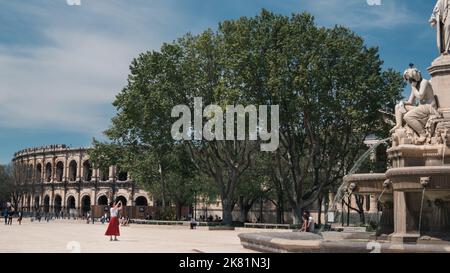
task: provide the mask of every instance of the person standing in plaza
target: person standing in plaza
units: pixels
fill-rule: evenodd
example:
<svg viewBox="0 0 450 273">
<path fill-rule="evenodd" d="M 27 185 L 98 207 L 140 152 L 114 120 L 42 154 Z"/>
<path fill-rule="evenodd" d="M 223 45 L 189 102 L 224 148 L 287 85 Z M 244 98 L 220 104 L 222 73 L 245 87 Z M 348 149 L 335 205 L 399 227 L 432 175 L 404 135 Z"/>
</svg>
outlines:
<svg viewBox="0 0 450 273">
<path fill-rule="evenodd" d="M 18 217 L 17 222 L 18 220 L 19 225 L 21 225 L 21 223 L 23 216 L 23 212 L 21 211 L 18 212 Z"/>
<path fill-rule="evenodd" d="M 110 236 L 110 241 L 112 241 L 113 240 L 112 236 L 114 236 L 114 240 L 114 241 L 118 241 L 117 236 L 120 236 L 118 213 L 122 208 L 122 204 L 120 200 L 116 203 L 112 201 L 110 212 L 110 219 L 107 230 L 106 229 L 105 236 Z"/>
<path fill-rule="evenodd" d="M 14 213 L 14 211 L 12 207 L 11 207 L 8 213 L 8 225 L 12 225 L 12 221 Z"/>
<path fill-rule="evenodd" d="M 7 207 L 5 206 L 4 210 L 3 208 L 3 213 L 5 225 L 7 225 L 8 218 L 8 214 L 9 212 Z"/>
</svg>

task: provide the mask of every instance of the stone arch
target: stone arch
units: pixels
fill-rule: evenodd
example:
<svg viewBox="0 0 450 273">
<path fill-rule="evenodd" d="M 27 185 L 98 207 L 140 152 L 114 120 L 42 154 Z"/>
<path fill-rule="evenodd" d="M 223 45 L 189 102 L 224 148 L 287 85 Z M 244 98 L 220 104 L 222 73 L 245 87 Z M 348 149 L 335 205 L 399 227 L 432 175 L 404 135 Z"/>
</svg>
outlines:
<svg viewBox="0 0 450 273">
<path fill-rule="evenodd" d="M 70 209 L 75 209 L 76 207 L 76 200 L 74 196 L 71 195 L 67 197 L 67 207 L 70 211 Z"/>
<path fill-rule="evenodd" d="M 62 198 L 58 193 L 56 196 L 55 194 L 54 207 L 54 212 L 57 214 L 59 214 L 62 209 Z"/>
<path fill-rule="evenodd" d="M 88 160 L 87 160 L 83 162 L 83 181 L 91 181 L 93 172 L 93 168 L 91 162 Z"/>
<path fill-rule="evenodd" d="M 45 169 L 45 182 L 51 182 L 52 178 L 52 165 L 49 161 L 47 164 L 46 162 Z"/>
<path fill-rule="evenodd" d="M 36 171 L 35 176 L 37 181 L 40 182 L 42 181 L 42 164 L 40 163 L 39 162 L 36 166 L 35 173 Z"/>
<path fill-rule="evenodd" d="M 148 206 L 148 201 L 146 197 L 144 196 L 138 196 L 135 200 L 135 205 L 138 206 Z"/>
<path fill-rule="evenodd" d="M 120 195 L 118 196 L 117 196 L 115 201 L 118 202 L 119 200 L 122 201 L 122 205 L 125 206 L 127 206 L 127 201 L 126 197 L 122 196 L 124 195 Z"/>
<path fill-rule="evenodd" d="M 35 210 L 39 210 L 40 208 L 40 198 L 39 196 L 35 196 L 34 201 L 34 208 Z"/>
<path fill-rule="evenodd" d="M 47 213 L 50 211 L 50 197 L 49 195 L 45 195 L 44 200 L 44 212 Z"/>
<path fill-rule="evenodd" d="M 108 199 L 106 195 L 101 195 L 98 197 L 97 204 L 100 205 L 108 205 Z"/>
<path fill-rule="evenodd" d="M 71 160 L 69 164 L 69 181 L 76 181 L 77 175 L 77 169 L 78 165 L 76 160 Z"/>
<path fill-rule="evenodd" d="M 57 182 L 61 182 L 63 181 L 64 167 L 64 163 L 62 161 L 58 161 L 60 162 L 57 162 L 56 167 L 56 180 Z"/>
<path fill-rule="evenodd" d="M 83 214 L 85 214 L 90 211 L 91 211 L 91 197 L 88 195 L 84 195 L 81 199 L 81 210 Z"/>
<path fill-rule="evenodd" d="M 129 172 L 123 171 L 119 171 L 118 176 L 117 174 L 118 181 L 127 181 L 128 173 Z"/>
</svg>

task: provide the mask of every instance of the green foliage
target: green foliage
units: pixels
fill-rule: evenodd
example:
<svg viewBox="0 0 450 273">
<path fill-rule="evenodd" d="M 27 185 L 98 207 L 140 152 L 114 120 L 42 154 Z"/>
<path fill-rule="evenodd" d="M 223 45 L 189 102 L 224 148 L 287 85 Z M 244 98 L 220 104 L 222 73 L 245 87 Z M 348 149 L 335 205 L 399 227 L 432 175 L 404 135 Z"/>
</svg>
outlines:
<svg viewBox="0 0 450 273">
<path fill-rule="evenodd" d="M 8 169 L 8 166 L 0 165 L 0 208 L 7 202 L 11 201 L 11 196 L 13 192 L 13 181 L 11 175 L 11 174 Z"/>
<path fill-rule="evenodd" d="M 336 186 L 364 148 L 363 141 L 369 133 L 384 137 L 388 130 L 378 109 L 391 112 L 400 96 L 403 86 L 401 75 L 393 70 L 383 71 L 377 47 L 365 47 L 363 39 L 345 27 L 322 28 L 315 25 L 314 18 L 308 13 L 294 14 L 289 17 L 262 10 L 261 14 L 251 18 L 245 17 L 220 23 L 217 31 L 207 30 L 197 35 L 188 34 L 171 43 L 165 43 L 160 50 L 142 53 L 131 63 L 127 86 L 117 95 L 114 105 L 118 113 L 112 120 L 112 126 L 105 132 L 112 144 L 94 142 L 93 157 L 98 164 L 116 163 L 132 171 L 133 178 L 152 191 L 164 193 L 181 202 L 190 202 L 195 194 L 214 190 L 220 195 L 225 212 L 230 212 L 236 199 L 243 195 L 248 199 L 261 194 L 261 182 L 267 183 L 274 199 L 286 200 L 299 218 L 302 209 L 316 200 L 317 196 Z M 175 142 L 171 135 L 171 127 L 176 118 L 171 118 L 171 108 L 182 103 L 193 109 L 193 99 L 197 96 L 203 97 L 203 105 L 214 104 L 222 106 L 239 104 L 280 105 L 280 149 L 258 163 L 259 143 L 248 141 L 215 141 Z M 261 172 L 257 166 L 268 166 L 269 172 Z M 204 184 L 215 186 L 205 189 Z"/>
</svg>

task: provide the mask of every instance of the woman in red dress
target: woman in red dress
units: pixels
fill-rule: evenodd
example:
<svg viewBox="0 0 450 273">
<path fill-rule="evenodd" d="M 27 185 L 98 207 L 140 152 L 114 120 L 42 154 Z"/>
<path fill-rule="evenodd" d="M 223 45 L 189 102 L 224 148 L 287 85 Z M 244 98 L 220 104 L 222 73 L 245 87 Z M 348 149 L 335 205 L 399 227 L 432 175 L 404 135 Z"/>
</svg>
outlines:
<svg viewBox="0 0 450 273">
<path fill-rule="evenodd" d="M 114 201 L 111 206 L 110 213 L 110 219 L 108 227 L 105 233 L 105 236 L 110 236 L 110 241 L 112 241 L 113 240 L 112 236 L 114 236 L 114 240 L 114 241 L 118 241 L 117 236 L 120 236 L 119 226 L 118 215 L 118 211 L 122 209 L 122 204 L 120 200 L 117 203 L 117 205 Z"/>
</svg>

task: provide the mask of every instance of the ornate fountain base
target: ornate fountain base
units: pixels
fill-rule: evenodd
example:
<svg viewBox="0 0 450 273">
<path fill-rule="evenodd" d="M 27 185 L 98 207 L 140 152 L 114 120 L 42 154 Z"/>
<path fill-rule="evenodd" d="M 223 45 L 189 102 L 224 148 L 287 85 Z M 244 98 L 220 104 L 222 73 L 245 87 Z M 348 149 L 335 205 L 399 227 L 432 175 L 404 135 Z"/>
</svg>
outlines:
<svg viewBox="0 0 450 273">
<path fill-rule="evenodd" d="M 386 173 L 387 178 L 392 182 L 393 192 L 394 214 L 394 232 L 391 236 L 391 241 L 406 243 L 417 242 L 421 236 L 428 235 L 439 238 L 446 239 L 450 228 L 450 217 L 449 213 L 450 195 L 450 166 L 445 165 L 448 151 L 447 146 L 435 145 L 434 152 L 431 152 L 431 147 L 425 146 L 402 145 L 388 150 L 388 154 L 392 161 L 395 168 L 390 169 Z M 418 162 L 421 157 L 422 162 Z"/>
</svg>

